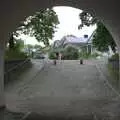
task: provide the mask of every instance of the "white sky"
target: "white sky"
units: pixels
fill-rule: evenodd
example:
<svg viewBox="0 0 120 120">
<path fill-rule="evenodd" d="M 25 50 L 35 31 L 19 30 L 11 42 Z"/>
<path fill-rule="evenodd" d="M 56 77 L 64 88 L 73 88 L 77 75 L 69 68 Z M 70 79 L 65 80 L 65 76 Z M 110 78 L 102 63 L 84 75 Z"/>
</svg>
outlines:
<svg viewBox="0 0 120 120">
<path fill-rule="evenodd" d="M 90 36 L 95 29 L 96 27 L 97 26 L 85 27 L 80 30 L 78 30 L 78 26 L 81 22 L 79 18 L 79 12 L 80 14 L 81 10 L 75 8 L 69 7 L 54 7 L 54 9 L 58 16 L 60 24 L 59 23 L 57 31 L 54 35 L 53 41 L 52 42 L 56 40 L 60 40 L 63 36 L 72 34 L 73 35 L 78 36 L 76 37 L 81 37 L 85 34 L 88 34 Z M 21 35 L 21 37 L 20 38 L 24 40 L 25 40 L 25 44 L 39 44 L 44 45 L 42 44 L 37 42 L 37 41 L 34 37 L 24 36 L 26 35 Z"/>
</svg>

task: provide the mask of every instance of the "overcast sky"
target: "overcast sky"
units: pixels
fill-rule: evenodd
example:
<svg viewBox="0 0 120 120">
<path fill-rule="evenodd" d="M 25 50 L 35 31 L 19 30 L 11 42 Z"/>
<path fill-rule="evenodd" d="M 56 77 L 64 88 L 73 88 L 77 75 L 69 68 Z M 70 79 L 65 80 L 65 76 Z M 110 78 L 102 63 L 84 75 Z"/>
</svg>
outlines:
<svg viewBox="0 0 120 120">
<path fill-rule="evenodd" d="M 94 30 L 95 30 L 96 26 L 86 27 L 82 28 L 82 30 L 78 30 L 78 26 L 81 22 L 79 18 L 79 12 L 80 14 L 81 10 L 75 8 L 69 7 L 54 7 L 54 9 L 58 16 L 60 24 L 59 23 L 57 31 L 54 35 L 53 41 L 58 40 L 60 40 L 63 36 L 72 34 L 73 35 L 74 35 L 78 37 L 82 37 L 84 34 L 88 34 L 90 36 Z M 24 42 L 27 44 L 39 44 L 35 38 L 34 37 L 30 37 L 23 35 L 21 35 L 21 38 L 26 41 Z"/>
</svg>

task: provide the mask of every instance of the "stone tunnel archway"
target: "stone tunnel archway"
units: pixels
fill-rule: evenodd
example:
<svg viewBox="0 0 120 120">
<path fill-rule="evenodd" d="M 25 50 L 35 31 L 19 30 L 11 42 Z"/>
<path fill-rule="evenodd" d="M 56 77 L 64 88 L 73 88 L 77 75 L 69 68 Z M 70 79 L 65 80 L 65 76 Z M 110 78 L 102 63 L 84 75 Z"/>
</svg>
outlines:
<svg viewBox="0 0 120 120">
<path fill-rule="evenodd" d="M 19 22 L 23 20 L 28 16 L 32 14 L 34 14 L 34 12 L 39 11 L 40 8 L 47 8 L 55 6 L 69 6 L 80 9 L 87 10 L 90 12 L 96 13 L 96 16 L 103 21 L 103 22 L 111 33 L 115 40 L 117 44 L 119 50 L 120 52 L 120 37 L 119 33 L 120 29 L 120 22 L 119 24 L 120 18 L 120 14 L 118 14 L 118 11 L 120 11 L 118 0 L 116 0 L 116 3 L 114 0 L 108 1 L 110 0 L 103 0 L 105 1 L 99 0 L 47 0 L 43 1 L 35 0 L 26 0 L 18 1 L 14 0 L 8 1 L 9 0 L 5 0 L 0 2 L 0 10 L 1 18 L 0 27 L 1 25 L 0 32 L 0 73 L 0 106 L 4 106 L 5 102 L 4 101 L 4 79 L 3 71 L 4 65 L 3 67 L 4 59 L 4 45 L 6 40 L 8 39 L 9 35 L 10 32 L 15 30 L 15 28 L 17 28 Z"/>
</svg>

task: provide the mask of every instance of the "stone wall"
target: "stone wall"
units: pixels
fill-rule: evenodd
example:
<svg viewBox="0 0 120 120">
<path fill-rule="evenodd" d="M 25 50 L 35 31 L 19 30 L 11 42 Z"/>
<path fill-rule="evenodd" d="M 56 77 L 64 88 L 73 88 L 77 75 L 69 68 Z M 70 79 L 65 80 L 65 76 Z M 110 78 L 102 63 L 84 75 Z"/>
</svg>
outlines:
<svg viewBox="0 0 120 120">
<path fill-rule="evenodd" d="M 5 65 L 4 80 L 5 85 L 6 84 L 15 80 L 16 80 L 19 75 L 28 68 L 30 68 L 28 67 L 32 64 L 31 63 L 30 59 L 26 59 L 28 60 L 21 60 L 7 61 L 6 60 Z"/>
</svg>

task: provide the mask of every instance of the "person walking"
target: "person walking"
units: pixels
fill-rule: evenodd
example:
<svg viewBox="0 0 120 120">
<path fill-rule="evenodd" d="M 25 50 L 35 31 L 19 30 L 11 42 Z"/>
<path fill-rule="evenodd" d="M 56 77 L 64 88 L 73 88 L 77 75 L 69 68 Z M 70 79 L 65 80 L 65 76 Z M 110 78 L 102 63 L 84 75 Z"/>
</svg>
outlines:
<svg viewBox="0 0 120 120">
<path fill-rule="evenodd" d="M 58 57 L 59 63 L 61 59 L 61 54 L 60 52 Z"/>
<path fill-rule="evenodd" d="M 59 53 L 59 62 L 62 63 L 62 53 Z"/>
<path fill-rule="evenodd" d="M 54 65 L 58 64 L 57 63 L 58 57 L 59 57 L 59 53 L 57 51 L 55 54 Z"/>
</svg>

